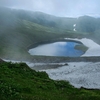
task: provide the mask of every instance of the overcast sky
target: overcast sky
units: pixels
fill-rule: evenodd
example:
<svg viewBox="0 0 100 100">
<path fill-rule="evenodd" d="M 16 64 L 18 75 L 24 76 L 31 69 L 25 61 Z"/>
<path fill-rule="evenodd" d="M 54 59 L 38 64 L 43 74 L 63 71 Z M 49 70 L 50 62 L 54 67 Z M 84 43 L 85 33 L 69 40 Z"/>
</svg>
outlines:
<svg viewBox="0 0 100 100">
<path fill-rule="evenodd" d="M 39 11 L 50 14 L 58 16 L 67 17 L 78 17 L 84 15 L 89 15 L 97 17 L 99 16 L 100 18 L 100 0 L 0 0 L 0 6 L 5 6 L 14 8 L 18 9 L 22 9 L 35 11 Z"/>
</svg>

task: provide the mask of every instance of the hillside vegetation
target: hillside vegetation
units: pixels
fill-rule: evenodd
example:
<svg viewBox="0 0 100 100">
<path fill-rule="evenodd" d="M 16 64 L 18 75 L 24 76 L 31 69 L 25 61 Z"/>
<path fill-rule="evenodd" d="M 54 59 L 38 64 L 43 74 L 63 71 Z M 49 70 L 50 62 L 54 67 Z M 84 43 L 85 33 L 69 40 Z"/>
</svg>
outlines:
<svg viewBox="0 0 100 100">
<path fill-rule="evenodd" d="M 61 18 L 53 16 L 39 12 L 33 12 L 21 10 L 17 10 L 8 8 L 2 8 L 1 6 L 0 11 L 0 57 L 4 58 L 9 59 L 9 58 L 16 59 L 20 60 L 26 58 L 30 56 L 28 53 L 28 49 L 27 48 L 31 45 L 37 42 L 47 41 L 62 38 L 69 37 L 73 38 L 78 36 L 79 37 L 83 36 L 82 35 L 82 34 L 71 31 L 73 27 L 73 22 L 74 24 L 75 20 L 74 18 Z M 55 26 L 54 24 L 55 22 Z"/>
<path fill-rule="evenodd" d="M 75 88 L 68 83 L 69 82 L 61 81 L 56 81 L 49 79 L 48 75 L 44 72 L 37 72 L 31 69 L 24 63 L 16 63 L 14 64 L 10 62 L 9 63 L 5 62 L 1 62 L 0 65 L 0 100 L 49 100 L 47 99 L 52 100 L 99 100 L 100 98 L 100 91 L 98 90 L 88 90 L 83 88 L 79 89 Z"/>
<path fill-rule="evenodd" d="M 31 45 L 37 43 L 52 41 L 64 38 L 81 38 L 85 37 L 93 39 L 95 42 L 100 43 L 99 34 L 100 19 L 98 18 L 94 18 L 87 16 L 79 17 L 78 19 L 76 18 L 72 18 L 58 17 L 47 14 L 40 12 L 35 12 L 22 10 L 12 9 L 8 8 L 0 7 L 0 57 L 7 59 L 23 60 L 28 59 L 30 58 L 30 54 L 28 53 L 28 49 L 30 46 Z M 77 31 L 73 31 L 73 25 L 76 24 L 76 27 L 75 27 Z M 82 47 L 83 48 L 79 47 L 79 50 L 80 48 L 86 50 L 82 45 Z"/>
</svg>

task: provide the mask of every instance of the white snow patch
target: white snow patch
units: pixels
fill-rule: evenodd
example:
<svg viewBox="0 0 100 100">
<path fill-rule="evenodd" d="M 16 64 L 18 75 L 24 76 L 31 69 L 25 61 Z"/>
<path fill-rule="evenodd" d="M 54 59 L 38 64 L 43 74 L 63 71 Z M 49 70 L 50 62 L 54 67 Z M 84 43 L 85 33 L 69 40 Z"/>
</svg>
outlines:
<svg viewBox="0 0 100 100">
<path fill-rule="evenodd" d="M 58 80 L 65 80 L 70 82 L 70 84 L 71 84 L 77 88 L 83 87 L 93 89 L 100 89 L 100 62 L 96 63 L 88 62 L 89 63 L 85 62 L 75 62 L 73 63 L 67 63 L 70 65 L 66 66 L 60 67 L 56 69 L 52 69 L 44 70 L 41 71 L 46 71 L 51 79 Z"/>
<path fill-rule="evenodd" d="M 100 56 L 100 45 L 94 42 L 93 40 L 84 38 L 85 39 L 81 39 L 81 42 L 89 48 L 84 55 L 81 56 Z"/>
<path fill-rule="evenodd" d="M 76 24 L 73 24 L 73 27 L 76 27 Z"/>
<path fill-rule="evenodd" d="M 75 27 L 73 30 L 74 31 L 76 31 Z"/>
<path fill-rule="evenodd" d="M 73 24 L 73 28 L 74 26 L 73 31 L 76 31 L 76 24 Z"/>
<path fill-rule="evenodd" d="M 100 56 L 100 45 L 94 42 L 93 40 L 85 38 L 81 39 L 77 39 L 65 38 L 65 39 L 69 40 L 67 39 L 72 40 L 76 40 L 81 42 L 86 46 L 89 48 L 85 53 L 86 54 L 81 55 L 84 56 Z"/>
</svg>

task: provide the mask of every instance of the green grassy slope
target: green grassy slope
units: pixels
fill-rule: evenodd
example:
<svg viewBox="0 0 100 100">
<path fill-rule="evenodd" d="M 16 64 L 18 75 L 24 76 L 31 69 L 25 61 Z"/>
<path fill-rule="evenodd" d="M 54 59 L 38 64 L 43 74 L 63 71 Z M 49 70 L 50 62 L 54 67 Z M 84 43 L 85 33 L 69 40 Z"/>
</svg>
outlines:
<svg viewBox="0 0 100 100">
<path fill-rule="evenodd" d="M 79 89 L 74 88 L 73 86 L 69 85 L 69 83 L 64 81 L 54 81 L 50 79 L 49 79 L 48 75 L 44 72 L 37 72 L 31 69 L 24 63 L 19 63 L 21 64 L 15 63 L 16 64 L 11 63 L 3 62 L 1 63 L 0 64 L 0 100 L 99 100 L 100 98 L 100 90 L 87 90 L 83 88 Z"/>
<path fill-rule="evenodd" d="M 50 41 L 63 38 L 80 38 L 85 37 L 90 38 L 99 43 L 100 43 L 99 35 L 99 21 L 100 19 L 92 18 L 93 20 L 93 22 L 91 22 L 91 17 L 83 16 L 85 17 L 80 17 L 79 19 L 73 18 L 69 18 L 57 17 L 40 12 L 35 12 L 20 10 L 13 9 L 0 7 L 0 57 L 8 59 L 10 58 L 11 59 L 21 60 L 27 58 L 31 57 L 30 56 L 28 52 L 28 47 L 33 44 L 39 42 L 39 43 L 45 41 Z M 73 29 L 73 24 L 77 23 L 76 24 L 78 25 L 76 27 L 78 31 L 74 32 Z M 93 27 L 93 33 L 91 29 L 91 28 Z M 97 25 L 96 26 L 93 24 L 97 23 Z M 83 46 L 82 49 L 86 50 Z M 88 23 L 93 23 L 91 25 Z M 80 46 L 79 49 L 81 48 Z M 95 26 L 95 30 L 94 28 Z"/>
<path fill-rule="evenodd" d="M 46 40 L 50 40 L 55 39 L 67 37 L 77 37 L 81 36 L 80 32 L 79 34 L 75 32 L 71 31 L 69 31 L 66 29 L 59 28 L 60 26 L 65 25 L 64 23 L 65 20 L 65 19 L 61 19 L 60 18 L 48 15 L 41 13 L 39 13 L 35 12 L 35 13 L 27 11 L 20 10 L 16 10 L 7 8 L 0 8 L 0 57 L 7 58 L 14 58 L 20 60 L 24 58 L 26 58 L 30 56 L 27 51 L 27 47 L 34 43 L 39 42 Z M 53 22 L 50 19 L 51 18 L 55 23 L 57 24 L 53 27 L 50 26 L 50 22 Z M 44 18 L 43 22 L 46 22 L 45 26 L 44 23 L 41 22 L 40 18 Z M 67 18 L 66 22 L 70 22 L 68 20 Z M 64 20 L 64 21 L 62 21 L 59 23 L 60 20 L 63 20 Z M 42 16 L 46 16 L 45 18 Z M 58 20 L 58 19 L 60 19 L 59 22 Z M 48 17 L 48 16 L 50 17 L 49 19 Z M 38 15 L 40 14 L 41 16 Z M 56 21 L 53 20 L 55 19 Z"/>
</svg>

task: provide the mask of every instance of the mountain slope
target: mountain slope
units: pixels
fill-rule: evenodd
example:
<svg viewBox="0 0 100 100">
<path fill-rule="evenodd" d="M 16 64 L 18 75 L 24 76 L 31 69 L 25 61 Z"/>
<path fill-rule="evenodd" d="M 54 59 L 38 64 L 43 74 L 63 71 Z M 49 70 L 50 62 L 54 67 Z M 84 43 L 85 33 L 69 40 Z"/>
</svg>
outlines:
<svg viewBox="0 0 100 100">
<path fill-rule="evenodd" d="M 65 24 L 62 23 L 58 24 L 59 21 L 56 20 L 60 19 L 60 18 L 45 14 L 38 12 L 32 12 L 20 10 L 18 10 L 7 8 L 0 8 L 0 56 L 5 58 L 9 57 L 10 58 L 14 58 L 16 57 L 17 59 L 26 58 L 26 56 L 30 56 L 29 55 L 27 51 L 27 47 L 32 44 L 46 40 L 48 41 L 54 39 L 62 38 L 67 37 L 76 37 L 76 34 L 72 34 L 76 32 L 71 31 L 66 30 L 68 29 L 59 28 L 62 24 L 65 25 L 66 23 L 64 22 Z M 50 23 L 55 22 L 57 25 L 53 27 L 53 25 L 51 28 Z M 41 23 L 41 17 L 43 21 Z M 64 20 L 63 18 L 60 20 Z"/>
<path fill-rule="evenodd" d="M 61 81 L 57 81 L 51 80 L 45 72 L 37 72 L 31 69 L 24 63 L 15 63 L 15 64 L 8 62 L 1 62 L 0 65 L 0 100 L 21 100 L 19 99 L 24 100 L 57 100 L 55 99 L 60 100 L 85 100 L 83 99 L 90 100 L 99 100 L 100 98 L 100 90 L 89 90 L 82 88 L 79 89 L 75 88 L 68 83 L 69 82 Z"/>
<path fill-rule="evenodd" d="M 96 30 L 92 32 L 88 32 L 85 28 L 87 27 L 84 27 L 85 24 L 80 25 L 81 21 L 84 22 L 84 18 L 83 18 L 80 20 L 79 20 L 75 18 L 68 18 L 58 17 L 42 13 L 43 12 L 35 12 L 20 10 L 12 9 L 8 8 L 4 8 L 0 7 L 0 57 L 7 58 L 15 58 L 19 60 L 25 58 L 30 57 L 29 53 L 26 51 L 28 51 L 28 47 L 33 44 L 37 42 L 50 41 L 63 38 L 80 38 L 85 37 L 92 38 L 98 42 L 99 42 L 98 34 L 99 28 L 99 21 Z M 73 25 L 76 24 L 76 28 L 78 28 L 80 29 L 76 31 L 75 33 L 73 30 Z M 79 27 L 78 25 L 79 23 Z M 84 31 L 85 30 L 87 31 Z"/>
</svg>

